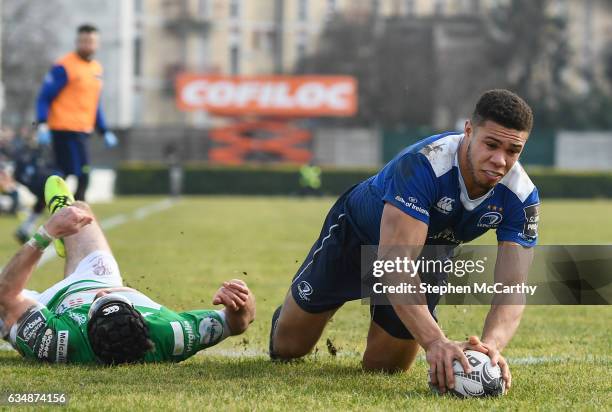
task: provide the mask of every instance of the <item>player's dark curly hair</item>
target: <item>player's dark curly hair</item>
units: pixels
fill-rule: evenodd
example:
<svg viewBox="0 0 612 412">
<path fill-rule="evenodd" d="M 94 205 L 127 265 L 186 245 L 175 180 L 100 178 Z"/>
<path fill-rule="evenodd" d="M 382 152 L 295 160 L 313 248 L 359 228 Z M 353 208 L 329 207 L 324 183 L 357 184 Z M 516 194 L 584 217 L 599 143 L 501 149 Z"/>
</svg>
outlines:
<svg viewBox="0 0 612 412">
<path fill-rule="evenodd" d="M 477 126 L 483 124 L 485 121 L 490 120 L 506 128 L 522 131 L 526 131 L 530 132 L 533 126 L 533 115 L 532 110 L 528 104 L 516 94 L 508 90 L 502 89 L 494 89 L 486 92 L 480 96 L 472 116 L 472 123 Z"/>
<path fill-rule="evenodd" d="M 98 309 L 89 321 L 87 329 L 89 341 L 93 351 L 100 361 L 106 364 L 112 364 L 135 363 L 143 360 L 146 353 L 153 349 L 154 345 L 149 336 L 149 329 L 141 314 L 128 304 L 121 302 L 112 302 Z M 118 307 L 108 314 L 104 314 L 104 310 L 114 306 Z"/>
</svg>

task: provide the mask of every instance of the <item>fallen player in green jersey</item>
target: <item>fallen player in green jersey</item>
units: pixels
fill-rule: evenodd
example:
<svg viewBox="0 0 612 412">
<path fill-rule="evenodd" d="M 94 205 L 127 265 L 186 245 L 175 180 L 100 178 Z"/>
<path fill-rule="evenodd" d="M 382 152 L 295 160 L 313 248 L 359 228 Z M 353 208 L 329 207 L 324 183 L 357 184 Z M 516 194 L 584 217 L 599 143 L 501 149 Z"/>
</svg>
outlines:
<svg viewBox="0 0 612 412">
<path fill-rule="evenodd" d="M 177 313 L 155 302 L 135 289 L 124 287 L 117 263 L 101 229 L 88 205 L 82 202 L 75 202 L 64 181 L 53 175 L 46 183 L 45 196 L 52 217 L 13 258 L 0 274 L 0 336 L 9 341 L 17 351 L 26 358 L 57 363 L 91 363 L 114 364 L 140 362 L 181 361 L 204 349 L 217 344 L 227 337 L 243 333 L 255 317 L 255 301 L 246 284 L 240 280 L 225 281 L 213 298 L 213 304 L 222 304 L 225 308 L 221 310 L 195 310 Z M 64 279 L 41 294 L 24 288 L 44 250 L 53 241 L 59 255 L 66 255 Z"/>
</svg>

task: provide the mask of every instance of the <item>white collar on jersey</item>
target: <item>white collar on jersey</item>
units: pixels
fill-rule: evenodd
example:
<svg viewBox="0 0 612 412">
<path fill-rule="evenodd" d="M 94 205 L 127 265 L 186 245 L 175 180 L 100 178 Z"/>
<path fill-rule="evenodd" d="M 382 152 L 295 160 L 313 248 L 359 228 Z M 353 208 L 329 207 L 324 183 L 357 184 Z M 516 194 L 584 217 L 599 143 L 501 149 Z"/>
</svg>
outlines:
<svg viewBox="0 0 612 412">
<path fill-rule="evenodd" d="M 457 148 L 454 159 L 454 166 L 457 167 L 458 173 L 458 177 L 460 188 L 460 200 L 464 208 L 468 211 L 472 211 L 478 206 L 485 200 L 493 194 L 494 188 L 480 197 L 476 199 L 470 199 L 461 172 L 459 165 L 458 158 L 459 150 L 464 137 L 462 137 L 461 141 Z"/>
</svg>

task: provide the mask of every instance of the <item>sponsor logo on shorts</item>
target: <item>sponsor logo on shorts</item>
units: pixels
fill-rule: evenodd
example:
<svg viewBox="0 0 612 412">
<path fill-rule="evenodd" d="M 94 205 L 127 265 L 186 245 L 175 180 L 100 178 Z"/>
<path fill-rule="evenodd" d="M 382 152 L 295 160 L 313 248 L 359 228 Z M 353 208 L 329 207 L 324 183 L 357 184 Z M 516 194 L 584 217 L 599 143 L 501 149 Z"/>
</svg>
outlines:
<svg viewBox="0 0 612 412">
<path fill-rule="evenodd" d="M 199 325 L 200 343 L 208 346 L 217 343 L 221 336 L 223 331 L 223 327 L 220 322 L 216 319 L 212 317 L 207 317 L 202 320 Z"/>
<path fill-rule="evenodd" d="M 303 300 L 309 301 L 311 299 L 307 296 L 309 296 L 313 293 L 313 289 L 311 285 L 306 281 L 301 281 L 298 285 L 297 287 L 299 296 Z"/>
<path fill-rule="evenodd" d="M 27 344 L 30 349 L 32 349 L 34 345 L 36 338 L 46 323 L 46 318 L 41 312 L 37 310 L 29 315 L 26 320 L 22 322 L 17 332 L 17 337 Z"/>
<path fill-rule="evenodd" d="M 407 201 L 401 196 L 397 195 L 394 199 L 403 204 L 409 208 L 427 216 L 429 216 L 429 211 L 424 208 L 416 205 L 415 203 L 417 203 L 417 199 L 413 198 L 414 197 L 409 197 L 409 200 Z M 411 201 L 411 199 L 413 200 L 415 201 Z"/>
<path fill-rule="evenodd" d="M 533 204 L 535 205 L 528 206 L 524 208 L 525 221 L 524 222 L 523 232 L 519 236 L 523 238 L 528 240 L 532 240 L 536 238 L 538 234 L 539 212 L 539 204 Z"/>
<path fill-rule="evenodd" d="M 68 347 L 69 335 L 69 331 L 65 330 L 60 330 L 62 331 L 58 331 L 58 337 L 56 355 L 56 363 L 67 363 Z"/>
<path fill-rule="evenodd" d="M 477 227 L 484 228 L 496 228 L 503 219 L 503 215 L 498 212 L 487 212 L 481 216 L 477 224 Z"/>
<path fill-rule="evenodd" d="M 435 207 L 436 210 L 444 214 L 449 214 L 453 209 L 453 204 L 456 200 L 449 197 L 442 197 L 437 203 Z"/>
<path fill-rule="evenodd" d="M 99 276 L 109 276 L 111 273 L 111 271 L 104 259 L 104 258 L 101 257 L 97 259 L 93 265 L 93 271 L 94 275 Z"/>
</svg>

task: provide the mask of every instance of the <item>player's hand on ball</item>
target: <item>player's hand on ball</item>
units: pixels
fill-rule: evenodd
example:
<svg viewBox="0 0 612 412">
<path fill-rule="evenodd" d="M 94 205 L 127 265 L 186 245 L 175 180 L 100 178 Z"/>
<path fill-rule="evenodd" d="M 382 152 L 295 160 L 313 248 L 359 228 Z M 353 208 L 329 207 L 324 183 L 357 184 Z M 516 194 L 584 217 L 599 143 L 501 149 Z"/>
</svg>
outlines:
<svg viewBox="0 0 612 412">
<path fill-rule="evenodd" d="M 487 354 L 491 359 L 491 365 L 498 365 L 501 370 L 502 378 L 505 382 L 505 393 L 511 388 L 512 378 L 508 363 L 505 358 L 498 349 L 496 344 L 492 343 L 484 343 L 483 341 L 482 345 L 488 350 Z"/>
<path fill-rule="evenodd" d="M 45 225 L 45 228 L 50 235 L 55 238 L 63 238 L 78 233 L 80 229 L 89 224 L 93 221 L 93 216 L 88 212 L 75 206 L 70 206 L 62 209 L 54 214 Z"/>
<path fill-rule="evenodd" d="M 462 346 L 463 350 L 474 350 L 487 354 L 489 354 L 489 347 L 482 343 L 478 337 L 473 335 L 469 337 L 466 341 L 462 343 Z"/>
<path fill-rule="evenodd" d="M 502 377 L 505 382 L 505 391 L 507 392 L 510 388 L 512 379 L 508 364 L 497 348 L 497 345 L 493 343 L 484 343 L 476 336 L 470 336 L 463 344 L 463 350 L 475 350 L 487 354 L 491 359 L 491 364 L 500 366 Z"/>
<path fill-rule="evenodd" d="M 216 293 L 212 303 L 215 305 L 222 304 L 227 308 L 234 311 L 238 311 L 248 305 L 252 299 L 252 297 L 248 287 L 242 280 L 234 279 L 233 280 L 224 282 L 221 287 Z"/>
<path fill-rule="evenodd" d="M 460 362 L 466 374 L 472 372 L 469 363 L 463 351 L 463 344 L 458 342 L 452 341 L 446 338 L 441 338 L 429 344 L 426 350 L 426 359 L 430 367 L 430 376 L 432 385 L 437 386 L 441 394 L 445 393 L 447 389 L 454 389 L 455 377 L 453 367 L 453 362 L 455 359 Z"/>
</svg>

